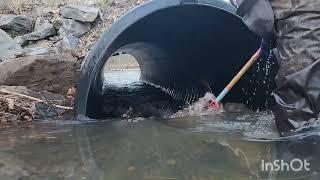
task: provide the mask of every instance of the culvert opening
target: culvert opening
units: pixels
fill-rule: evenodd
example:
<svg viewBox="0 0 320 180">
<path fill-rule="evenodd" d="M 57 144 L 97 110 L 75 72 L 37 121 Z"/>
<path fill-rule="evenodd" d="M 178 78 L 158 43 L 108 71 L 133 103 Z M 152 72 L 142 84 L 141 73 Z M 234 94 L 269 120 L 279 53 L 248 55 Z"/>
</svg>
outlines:
<svg viewBox="0 0 320 180">
<path fill-rule="evenodd" d="M 121 53 L 116 53 L 107 60 L 102 70 L 101 75 L 103 83 L 102 94 L 100 95 L 101 101 L 100 109 L 95 113 L 95 118 L 136 118 L 141 117 L 145 118 L 152 117 L 164 117 L 170 115 L 182 107 L 182 103 L 175 100 L 160 87 L 142 80 L 140 66 L 137 60 L 131 55 L 125 52 L 119 52 Z"/>
<path fill-rule="evenodd" d="M 130 84 L 136 83 L 140 81 L 141 73 L 140 67 L 138 62 L 137 61 L 132 55 L 124 53 L 117 53 L 110 57 L 106 62 L 101 73 L 102 74 L 103 88 L 103 89 L 107 88 L 111 86 L 130 86 Z"/>
<path fill-rule="evenodd" d="M 165 95 L 180 107 L 180 102 L 190 102 L 203 96 L 208 90 L 208 85 L 216 96 L 258 48 L 260 44 L 260 38 L 253 34 L 243 23 L 240 17 L 235 14 L 235 10 L 228 4 L 219 0 L 212 1 L 200 0 L 195 3 L 180 3 L 183 1 L 169 0 L 153 0 L 135 9 L 124 16 L 102 35 L 86 60 L 83 68 L 78 90 L 77 107 L 77 114 L 94 118 L 102 118 L 119 117 L 120 113 L 110 116 L 109 109 L 101 110 L 107 103 L 100 98 L 105 95 L 101 73 L 105 63 L 111 56 L 123 53 L 132 55 L 138 61 L 141 72 L 141 80 L 149 83 L 152 92 Z M 250 104 L 260 106 L 265 104 L 265 92 L 269 84 L 254 84 L 258 82 L 263 82 L 265 76 L 254 76 L 249 71 L 248 78 L 243 79 L 224 100 L 224 102 L 236 102 L 245 103 L 251 96 Z M 113 107 L 123 103 L 116 101 L 108 106 Z M 254 91 L 257 98 L 251 97 Z M 263 66 L 265 62 L 261 62 L 259 66 Z M 155 85 L 163 89 L 154 88 Z"/>
</svg>

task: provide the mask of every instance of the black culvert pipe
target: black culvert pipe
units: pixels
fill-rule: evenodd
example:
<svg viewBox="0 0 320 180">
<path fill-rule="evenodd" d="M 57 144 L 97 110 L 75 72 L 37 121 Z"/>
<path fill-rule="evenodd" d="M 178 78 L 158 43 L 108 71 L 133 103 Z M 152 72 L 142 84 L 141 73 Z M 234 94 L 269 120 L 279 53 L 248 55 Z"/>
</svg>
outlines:
<svg viewBox="0 0 320 180">
<path fill-rule="evenodd" d="M 153 0 L 138 7 L 129 12 L 116 22 L 105 32 L 102 35 L 86 59 L 83 65 L 80 80 L 77 87 L 76 110 L 77 115 L 84 116 L 95 116 L 90 114 L 99 106 L 99 97 L 101 94 L 102 86 L 101 71 L 107 59 L 111 56 L 118 53 L 128 53 L 135 57 L 139 64 L 141 69 L 141 76 L 142 80 L 170 89 L 177 91 L 204 91 L 205 89 L 201 82 L 207 81 L 213 89 L 215 94 L 219 93 L 229 81 L 257 49 L 260 43 L 260 39 L 245 26 L 240 17 L 235 14 L 235 9 L 229 4 L 220 0 Z M 226 101 L 233 101 L 238 102 L 242 99 L 240 91 L 247 87 L 248 83 L 240 82 L 231 94 L 226 97 Z M 258 104 L 264 102 L 267 97 L 259 97 Z M 261 86 L 262 90 L 265 93 L 266 87 Z M 264 81 L 261 76 L 257 81 Z"/>
</svg>

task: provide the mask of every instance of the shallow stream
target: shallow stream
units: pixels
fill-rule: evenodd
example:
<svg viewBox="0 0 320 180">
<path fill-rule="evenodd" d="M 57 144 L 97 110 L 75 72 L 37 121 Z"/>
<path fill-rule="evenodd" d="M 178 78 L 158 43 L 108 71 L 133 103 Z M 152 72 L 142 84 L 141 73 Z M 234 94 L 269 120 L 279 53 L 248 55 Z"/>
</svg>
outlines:
<svg viewBox="0 0 320 180">
<path fill-rule="evenodd" d="M 170 119 L 156 118 L 133 118 L 114 121 L 96 121 L 85 119 L 79 119 L 82 121 L 64 120 L 56 120 L 48 123 L 40 122 L 21 129 L 6 129 L 0 131 L 0 180 L 16 180 L 58 180 L 62 179 L 79 180 L 83 179 L 104 180 L 226 180 L 269 179 L 320 179 L 320 132 L 316 125 L 309 132 L 302 132 L 294 137 L 280 138 L 275 128 L 273 115 L 269 112 L 256 112 L 244 110 L 239 112 L 221 112 L 210 114 L 179 116 Z M 282 163 L 289 163 L 294 161 L 293 166 L 287 172 L 286 165 L 278 170 L 275 165 L 271 166 L 266 165 L 277 161 L 283 159 Z M 300 161 L 309 165 L 300 168 Z"/>
</svg>

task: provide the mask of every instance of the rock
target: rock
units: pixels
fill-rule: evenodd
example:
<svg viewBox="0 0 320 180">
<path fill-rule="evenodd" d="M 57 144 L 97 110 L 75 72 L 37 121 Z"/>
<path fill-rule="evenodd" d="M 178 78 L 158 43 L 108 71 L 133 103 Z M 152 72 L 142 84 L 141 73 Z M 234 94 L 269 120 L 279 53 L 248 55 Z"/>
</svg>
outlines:
<svg viewBox="0 0 320 180">
<path fill-rule="evenodd" d="M 56 55 L 52 56 L 30 56 L 22 57 L 10 60 L 0 64 L 0 84 L 2 85 L 17 86 L 21 85 L 25 86 L 30 89 L 36 91 L 41 91 L 46 90 L 50 92 L 61 94 L 65 95 L 70 87 L 74 87 L 77 80 L 78 80 L 79 74 L 80 65 L 78 61 L 73 61 L 69 58 L 61 58 L 61 56 Z"/>
<path fill-rule="evenodd" d="M 53 45 L 55 44 L 51 41 L 45 39 L 41 39 L 43 40 L 33 41 L 27 46 L 24 48 L 32 48 L 39 47 L 43 47 L 47 48 L 55 46 Z"/>
<path fill-rule="evenodd" d="M 70 33 L 72 35 L 76 37 L 80 37 L 81 36 L 90 30 L 91 25 L 89 24 L 91 23 L 82 23 L 73 19 L 67 19 L 63 18 L 62 21 L 62 27 L 66 33 Z"/>
<path fill-rule="evenodd" d="M 0 18 L 0 28 L 6 31 L 14 31 L 22 35 L 33 31 L 34 23 L 32 18 L 27 16 L 19 15 L 1 15 Z"/>
<path fill-rule="evenodd" d="M 99 22 L 101 21 L 105 21 L 103 17 L 103 15 L 101 11 L 99 11 L 99 15 L 98 16 L 95 20 L 95 21 L 91 23 L 91 28 L 94 28 L 99 26 Z"/>
<path fill-rule="evenodd" d="M 32 56 L 47 55 L 57 55 L 58 53 L 56 48 L 52 48 L 40 47 L 36 47 L 32 48 L 27 48 L 23 49 L 21 53 L 28 56 Z"/>
<path fill-rule="evenodd" d="M 56 31 L 53 25 L 47 20 L 41 21 L 42 20 L 37 20 L 35 28 L 35 31 L 33 32 L 22 36 L 22 40 L 23 39 L 27 41 L 36 41 L 48 37 L 56 35 Z"/>
<path fill-rule="evenodd" d="M 57 36 L 49 37 L 49 40 L 55 43 L 62 39 L 58 34 Z"/>
<path fill-rule="evenodd" d="M 57 43 L 57 45 L 60 51 L 73 50 L 77 49 L 79 42 L 79 37 L 89 31 L 91 27 L 90 23 L 82 23 L 78 21 L 71 19 L 67 19 L 63 18 L 62 21 L 62 25 L 59 31 L 59 34 L 62 39 L 62 40 Z"/>
<path fill-rule="evenodd" d="M 58 30 L 60 29 L 63 24 L 62 23 L 62 18 L 58 16 L 57 16 L 53 18 L 52 17 L 51 21 L 54 27 Z"/>
<path fill-rule="evenodd" d="M 79 38 L 75 36 L 72 35 L 72 34 L 64 32 L 65 31 L 59 31 L 61 38 L 62 36 L 62 40 L 60 40 L 60 41 L 56 43 L 56 45 L 61 52 L 66 51 L 70 51 L 70 50 L 72 51 L 77 49 L 79 42 Z"/>
<path fill-rule="evenodd" d="M 23 39 L 22 36 L 18 36 L 14 38 L 14 41 L 20 45 L 21 46 L 26 46 L 28 43 L 28 41 Z"/>
<path fill-rule="evenodd" d="M 63 7 L 62 6 L 61 12 L 62 16 L 66 17 L 67 18 L 74 19 L 83 22 L 94 22 L 97 17 L 99 13 L 99 9 L 90 7 L 83 6 L 77 5 L 68 5 Z"/>
<path fill-rule="evenodd" d="M 1 62 L 5 61 L 9 59 L 15 54 L 19 51 L 21 50 L 21 46 L 15 41 L 4 31 L 0 29 L 0 62 Z"/>
</svg>

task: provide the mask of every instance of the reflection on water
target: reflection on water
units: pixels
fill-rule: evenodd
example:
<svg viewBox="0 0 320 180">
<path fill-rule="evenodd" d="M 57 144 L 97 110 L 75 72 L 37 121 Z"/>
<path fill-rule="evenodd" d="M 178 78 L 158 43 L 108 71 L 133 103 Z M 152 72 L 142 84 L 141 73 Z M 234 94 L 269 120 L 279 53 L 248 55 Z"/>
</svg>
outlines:
<svg viewBox="0 0 320 180">
<path fill-rule="evenodd" d="M 8 129 L 0 131 L 0 179 L 39 180 L 67 179 L 74 180 L 88 179 L 99 180 L 201 180 L 241 179 L 319 179 L 320 163 L 320 141 L 318 129 L 295 137 L 279 138 L 275 129 L 272 113 L 264 112 L 241 111 L 243 112 L 221 112 L 214 114 L 208 114 L 204 116 L 185 116 L 168 119 L 150 118 L 133 122 L 127 120 L 112 122 L 76 123 L 71 121 L 59 121 L 49 124 L 37 124 L 23 129 Z M 311 171 L 303 170 L 299 172 L 289 171 L 262 171 L 261 166 L 262 161 L 271 162 L 278 159 L 287 162 L 297 158 L 308 161 L 311 165 Z"/>
<path fill-rule="evenodd" d="M 140 77 L 140 70 L 138 69 L 132 69 L 128 70 L 124 70 L 122 71 L 116 70 L 109 70 L 104 72 L 105 85 L 107 86 L 108 85 L 127 86 L 131 84 L 131 83 L 139 81 Z"/>
<path fill-rule="evenodd" d="M 196 118 L 186 116 L 184 120 L 191 124 L 189 128 L 171 127 L 169 123 L 163 123 L 156 119 L 148 119 L 134 123 L 125 121 L 110 123 L 106 122 L 71 125 L 39 125 L 18 131 L 8 130 L 0 132 L 0 172 L 2 179 L 50 179 L 105 179 L 109 180 L 174 179 L 206 180 L 225 179 L 287 179 L 299 177 L 306 179 L 311 176 L 318 177 L 319 167 L 319 138 L 317 133 L 299 140 L 275 141 L 266 141 L 260 140 L 254 141 L 253 137 L 247 140 L 246 132 L 256 125 L 254 114 L 245 120 L 229 119 L 233 116 L 216 116 Z M 261 161 L 271 162 L 276 159 L 288 160 L 296 158 L 307 159 L 311 164 L 312 170 L 308 172 L 261 172 Z"/>
</svg>

